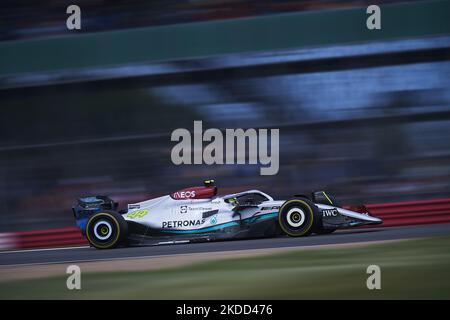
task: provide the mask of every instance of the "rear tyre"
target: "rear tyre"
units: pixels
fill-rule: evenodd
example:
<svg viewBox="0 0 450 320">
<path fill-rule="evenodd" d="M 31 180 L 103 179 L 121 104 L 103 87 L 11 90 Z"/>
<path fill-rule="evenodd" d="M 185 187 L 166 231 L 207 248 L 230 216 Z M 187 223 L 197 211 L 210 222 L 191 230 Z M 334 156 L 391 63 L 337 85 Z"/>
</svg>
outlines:
<svg viewBox="0 0 450 320">
<path fill-rule="evenodd" d="M 310 200 L 302 198 L 296 198 L 286 201 L 280 208 L 278 217 L 279 219 L 279 224 L 283 232 L 288 235 L 294 237 L 307 236 L 313 232 L 320 221 L 320 216 L 317 208 Z"/>
<path fill-rule="evenodd" d="M 116 212 L 105 210 L 95 214 L 88 221 L 86 227 L 86 236 L 89 243 L 93 246 L 99 249 L 109 249 L 117 247 L 122 244 L 124 244 L 128 233 L 128 225 L 124 218 Z"/>
</svg>

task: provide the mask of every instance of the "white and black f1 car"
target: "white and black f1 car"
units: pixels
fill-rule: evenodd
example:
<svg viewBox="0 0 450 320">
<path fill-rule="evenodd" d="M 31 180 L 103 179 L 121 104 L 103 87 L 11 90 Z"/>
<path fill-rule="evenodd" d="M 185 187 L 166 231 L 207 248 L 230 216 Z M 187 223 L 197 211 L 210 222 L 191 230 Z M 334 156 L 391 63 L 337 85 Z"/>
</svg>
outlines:
<svg viewBox="0 0 450 320">
<path fill-rule="evenodd" d="M 153 243 L 187 242 L 266 237 L 284 234 L 294 237 L 305 236 L 312 234 L 329 234 L 337 229 L 372 224 L 379 224 L 383 221 L 370 215 L 364 206 L 359 207 L 353 211 L 342 208 L 332 196 L 323 191 L 313 192 L 311 198 L 301 195 L 297 195 L 288 200 L 275 200 L 270 196 L 258 190 L 253 190 L 217 197 L 217 189 L 213 180 L 205 181 L 204 186 L 187 188 L 168 195 L 129 205 L 127 210 L 117 211 L 118 204 L 105 196 L 95 196 L 80 198 L 73 209 L 77 224 L 91 245 L 100 249 L 112 248 L 123 245 L 135 245 Z"/>
</svg>

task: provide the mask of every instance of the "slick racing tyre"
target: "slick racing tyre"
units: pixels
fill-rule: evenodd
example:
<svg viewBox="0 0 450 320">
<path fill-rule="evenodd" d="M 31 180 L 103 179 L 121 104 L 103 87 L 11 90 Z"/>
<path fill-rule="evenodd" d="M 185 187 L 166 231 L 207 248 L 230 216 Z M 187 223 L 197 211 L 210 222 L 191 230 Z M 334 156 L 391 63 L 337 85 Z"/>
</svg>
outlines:
<svg viewBox="0 0 450 320">
<path fill-rule="evenodd" d="M 108 249 L 117 247 L 126 241 L 128 230 L 128 225 L 124 218 L 119 214 L 113 211 L 104 210 L 104 211 L 94 214 L 88 221 L 86 227 L 86 236 L 89 243 L 96 248 L 101 249 Z"/>
<path fill-rule="evenodd" d="M 279 224 L 284 233 L 290 236 L 295 237 L 306 236 L 310 234 L 315 230 L 316 226 L 319 222 L 320 216 L 317 207 L 309 200 L 305 198 L 296 198 L 286 201 L 280 208 L 278 217 L 279 219 Z"/>
</svg>

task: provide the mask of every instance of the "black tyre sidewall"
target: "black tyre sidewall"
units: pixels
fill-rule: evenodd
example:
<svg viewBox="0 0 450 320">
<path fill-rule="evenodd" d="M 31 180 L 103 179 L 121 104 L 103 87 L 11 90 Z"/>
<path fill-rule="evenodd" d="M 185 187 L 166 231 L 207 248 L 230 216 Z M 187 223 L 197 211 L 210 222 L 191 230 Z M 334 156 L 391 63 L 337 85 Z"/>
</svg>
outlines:
<svg viewBox="0 0 450 320">
<path fill-rule="evenodd" d="M 99 249 L 107 249 L 114 248 L 118 246 L 123 243 L 127 236 L 127 224 L 123 217 L 117 213 L 112 211 L 103 210 L 102 212 L 97 213 L 91 217 L 88 221 L 86 228 L 86 235 L 87 239 L 91 245 Z M 112 230 L 111 235 L 107 239 L 103 240 L 98 238 L 95 234 L 94 228 L 96 224 L 101 221 L 106 221 L 110 225 Z"/>
<path fill-rule="evenodd" d="M 285 202 L 281 207 L 279 211 L 279 224 L 283 232 L 288 235 L 294 237 L 307 236 L 313 232 L 317 223 L 318 218 L 316 206 L 310 201 L 306 199 L 292 199 Z M 305 221 L 298 227 L 294 227 L 289 224 L 287 220 L 287 213 L 293 208 L 300 208 L 304 212 L 305 216 Z"/>
</svg>

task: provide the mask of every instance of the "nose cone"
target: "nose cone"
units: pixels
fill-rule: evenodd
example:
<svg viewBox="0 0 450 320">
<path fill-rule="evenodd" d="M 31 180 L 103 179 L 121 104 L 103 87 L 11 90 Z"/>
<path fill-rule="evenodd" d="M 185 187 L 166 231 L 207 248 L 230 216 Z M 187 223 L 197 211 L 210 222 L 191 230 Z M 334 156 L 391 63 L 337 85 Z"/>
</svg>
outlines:
<svg viewBox="0 0 450 320">
<path fill-rule="evenodd" d="M 365 218 L 361 219 L 366 222 L 366 224 L 374 225 L 381 224 L 382 224 L 383 221 L 379 218 L 372 216 L 368 213 L 364 214 L 360 214 Z"/>
<path fill-rule="evenodd" d="M 376 225 L 381 224 L 383 223 L 382 219 L 375 217 L 370 216 L 371 219 L 370 224 Z"/>
<path fill-rule="evenodd" d="M 359 221 L 361 224 L 366 225 L 374 225 L 381 224 L 383 221 L 379 218 L 371 216 L 369 212 L 367 211 L 363 213 L 352 211 L 347 209 L 339 208 L 339 212 L 345 216 L 347 216 L 355 219 Z"/>
</svg>

